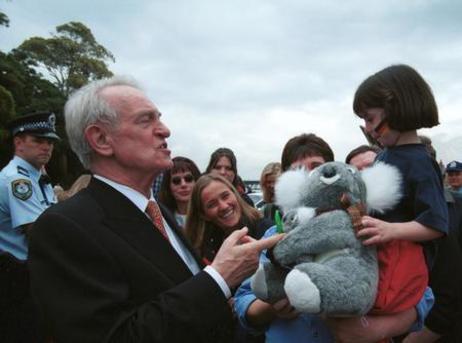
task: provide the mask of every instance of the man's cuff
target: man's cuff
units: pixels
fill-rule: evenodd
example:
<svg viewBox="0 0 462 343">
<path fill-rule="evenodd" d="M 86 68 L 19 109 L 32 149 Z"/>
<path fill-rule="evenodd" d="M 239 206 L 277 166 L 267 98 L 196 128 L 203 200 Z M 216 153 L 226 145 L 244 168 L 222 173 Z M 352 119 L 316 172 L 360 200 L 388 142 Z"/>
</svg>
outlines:
<svg viewBox="0 0 462 343">
<path fill-rule="evenodd" d="M 204 268 L 204 271 L 208 273 L 215 281 L 219 286 L 226 298 L 229 299 L 231 296 L 231 291 L 229 287 L 223 278 L 213 267 L 209 265 Z"/>
</svg>

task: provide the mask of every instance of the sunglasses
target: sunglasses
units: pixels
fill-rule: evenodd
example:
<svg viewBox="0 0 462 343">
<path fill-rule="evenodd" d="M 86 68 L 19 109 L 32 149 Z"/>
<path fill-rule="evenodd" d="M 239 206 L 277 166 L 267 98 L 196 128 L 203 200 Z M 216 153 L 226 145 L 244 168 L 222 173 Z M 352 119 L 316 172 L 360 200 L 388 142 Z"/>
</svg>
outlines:
<svg viewBox="0 0 462 343">
<path fill-rule="evenodd" d="M 180 185 L 182 178 L 185 182 L 186 183 L 190 183 L 194 181 L 194 179 L 192 175 L 190 174 L 188 174 L 182 177 L 178 176 L 175 176 L 171 178 L 171 182 L 175 185 Z"/>
</svg>

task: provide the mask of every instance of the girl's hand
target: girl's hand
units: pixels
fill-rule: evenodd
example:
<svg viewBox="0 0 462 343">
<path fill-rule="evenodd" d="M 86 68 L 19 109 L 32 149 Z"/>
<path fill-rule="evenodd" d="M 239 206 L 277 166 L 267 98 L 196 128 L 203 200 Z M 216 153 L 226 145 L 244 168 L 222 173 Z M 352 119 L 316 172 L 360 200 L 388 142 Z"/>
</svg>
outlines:
<svg viewBox="0 0 462 343">
<path fill-rule="evenodd" d="M 365 245 L 375 245 L 385 243 L 390 241 L 395 238 L 393 235 L 393 224 L 388 222 L 383 221 L 369 216 L 362 216 L 362 222 L 363 228 L 357 234 L 357 238 L 364 238 L 363 243 Z"/>
<path fill-rule="evenodd" d="M 256 327 L 269 325 L 275 318 L 290 319 L 296 318 L 299 314 L 290 304 L 287 298 L 280 300 L 273 304 L 266 303 L 261 300 L 257 299 L 251 303 L 247 310 L 246 315 L 247 320 L 249 324 Z"/>
<path fill-rule="evenodd" d="M 335 338 L 335 342 L 342 343 L 368 343 L 377 342 L 387 337 L 380 330 L 376 330 L 369 327 L 369 317 L 353 317 L 351 318 L 327 318 L 327 325 L 330 327 L 331 331 Z"/>
<path fill-rule="evenodd" d="M 342 318 L 330 318 L 326 321 L 332 332 L 335 338 L 335 342 L 342 343 L 371 343 L 380 341 L 390 337 L 398 336 L 409 331 L 410 328 L 417 318 L 415 307 L 407 310 L 393 314 L 387 315 L 381 315 L 375 316 L 367 315 L 362 317 Z"/>
<path fill-rule="evenodd" d="M 428 329 L 428 328 L 424 327 L 421 331 L 409 333 L 406 337 L 402 342 L 405 343 L 430 343 L 437 342 L 441 337 L 442 336 L 436 333 L 435 333 Z"/>
<path fill-rule="evenodd" d="M 273 308 L 275 312 L 276 317 L 284 319 L 291 319 L 295 318 L 300 314 L 292 306 L 289 302 L 287 298 L 285 298 L 278 301 L 272 305 Z"/>
</svg>

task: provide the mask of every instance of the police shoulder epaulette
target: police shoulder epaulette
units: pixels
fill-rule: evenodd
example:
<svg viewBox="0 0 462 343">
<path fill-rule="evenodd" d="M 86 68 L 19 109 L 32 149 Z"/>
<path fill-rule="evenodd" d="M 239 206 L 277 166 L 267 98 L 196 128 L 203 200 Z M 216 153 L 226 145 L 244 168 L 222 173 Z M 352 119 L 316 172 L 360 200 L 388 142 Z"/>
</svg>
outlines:
<svg viewBox="0 0 462 343">
<path fill-rule="evenodd" d="M 18 173 L 28 177 L 30 176 L 29 173 L 29 171 L 25 168 L 21 166 L 17 166 L 17 169 Z"/>
</svg>

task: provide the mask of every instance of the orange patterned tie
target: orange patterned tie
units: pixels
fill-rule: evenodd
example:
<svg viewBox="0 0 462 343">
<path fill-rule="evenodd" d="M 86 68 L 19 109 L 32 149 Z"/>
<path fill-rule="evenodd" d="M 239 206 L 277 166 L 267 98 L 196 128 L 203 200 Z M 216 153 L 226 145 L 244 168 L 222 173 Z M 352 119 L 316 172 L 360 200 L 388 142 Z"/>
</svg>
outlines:
<svg viewBox="0 0 462 343">
<path fill-rule="evenodd" d="M 154 225 L 166 239 L 168 242 L 169 240 L 165 227 L 164 227 L 162 215 L 160 210 L 156 202 L 152 201 L 149 201 L 147 207 L 145 211 L 147 214 L 151 219 Z"/>
</svg>

